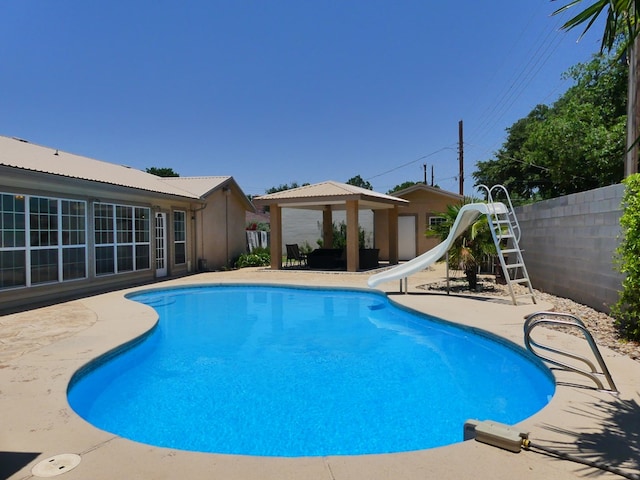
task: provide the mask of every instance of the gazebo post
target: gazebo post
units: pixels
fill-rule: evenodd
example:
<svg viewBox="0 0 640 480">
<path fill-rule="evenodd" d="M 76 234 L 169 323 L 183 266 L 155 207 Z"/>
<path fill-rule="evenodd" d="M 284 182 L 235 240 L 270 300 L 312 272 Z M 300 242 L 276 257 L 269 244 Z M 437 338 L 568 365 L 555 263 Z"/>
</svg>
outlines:
<svg viewBox="0 0 640 480">
<path fill-rule="evenodd" d="M 347 271 L 352 272 L 356 272 L 359 268 L 359 230 L 358 211 L 359 209 L 357 200 L 346 200 L 346 207 L 347 233 L 347 249 L 346 253 L 347 261 Z"/>
<path fill-rule="evenodd" d="M 389 239 L 388 237 L 389 247 L 389 264 L 391 265 L 399 263 L 399 250 L 398 227 L 398 206 L 394 205 L 389 211 L 388 218 L 388 231 Z"/>
<path fill-rule="evenodd" d="M 282 210 L 280 206 L 276 204 L 272 204 L 270 207 L 270 227 L 271 233 L 270 252 L 271 256 L 270 263 L 271 269 L 277 270 L 282 268 Z"/>
<path fill-rule="evenodd" d="M 331 205 L 325 205 L 323 209 L 323 219 L 322 228 L 323 248 L 331 248 L 333 244 L 333 230 L 332 209 Z"/>
</svg>

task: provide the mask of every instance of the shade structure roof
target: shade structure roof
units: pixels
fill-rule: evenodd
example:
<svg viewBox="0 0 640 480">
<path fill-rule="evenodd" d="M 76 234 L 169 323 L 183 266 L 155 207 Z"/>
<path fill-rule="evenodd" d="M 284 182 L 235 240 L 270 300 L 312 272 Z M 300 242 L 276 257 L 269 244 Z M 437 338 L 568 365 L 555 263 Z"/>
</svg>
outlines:
<svg viewBox="0 0 640 480">
<path fill-rule="evenodd" d="M 383 209 L 406 205 L 408 201 L 394 196 L 383 194 L 352 185 L 333 181 L 327 181 L 295 188 L 253 198 L 253 202 L 258 205 L 278 205 L 283 208 L 315 209 L 320 210 L 329 205 L 334 210 L 344 209 L 347 201 L 358 201 L 359 208 Z"/>
</svg>

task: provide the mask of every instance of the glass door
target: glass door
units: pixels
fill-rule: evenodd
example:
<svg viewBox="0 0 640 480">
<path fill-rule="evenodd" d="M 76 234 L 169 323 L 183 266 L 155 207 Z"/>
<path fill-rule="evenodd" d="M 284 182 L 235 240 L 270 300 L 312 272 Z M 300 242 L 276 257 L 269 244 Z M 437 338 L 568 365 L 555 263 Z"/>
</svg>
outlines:
<svg viewBox="0 0 640 480">
<path fill-rule="evenodd" d="M 155 261 L 156 277 L 163 277 L 167 275 L 167 251 L 166 244 L 167 246 L 166 229 L 166 213 L 158 212 L 155 216 Z"/>
</svg>

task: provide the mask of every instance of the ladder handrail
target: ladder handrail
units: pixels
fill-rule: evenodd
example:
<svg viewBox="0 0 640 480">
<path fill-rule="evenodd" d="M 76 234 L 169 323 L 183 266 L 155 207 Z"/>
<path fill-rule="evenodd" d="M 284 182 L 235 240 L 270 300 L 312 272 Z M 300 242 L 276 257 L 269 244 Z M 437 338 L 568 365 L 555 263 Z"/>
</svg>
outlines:
<svg viewBox="0 0 640 480">
<path fill-rule="evenodd" d="M 496 184 L 490 188 L 485 185 L 479 185 L 478 188 L 486 190 L 487 198 L 487 202 L 493 204 L 495 201 L 494 196 L 492 192 L 495 190 L 499 192 L 501 191 L 506 199 L 507 205 L 507 214 L 512 226 L 516 240 L 519 244 L 521 236 L 521 231 L 519 223 L 516 216 L 515 217 L 514 208 L 510 196 L 505 186 L 501 184 Z"/>
<path fill-rule="evenodd" d="M 498 184 L 490 188 L 485 185 L 479 185 L 479 189 L 485 189 L 488 203 L 487 215 L 491 233 L 496 249 L 497 256 L 509 288 L 513 303 L 517 305 L 516 294 L 514 290 L 514 283 L 524 283 L 530 292 L 523 296 L 530 296 L 533 302 L 536 303 L 535 296 L 519 245 L 521 234 L 521 229 L 515 213 L 511 199 L 505 186 Z M 498 196 L 506 196 L 506 203 L 496 201 Z M 511 259 L 515 258 L 515 262 L 508 262 L 508 254 L 513 254 Z"/>
<path fill-rule="evenodd" d="M 538 312 L 527 316 L 524 325 L 524 341 L 525 345 L 530 352 L 543 360 L 566 370 L 586 376 L 594 382 L 600 390 L 606 390 L 598 375 L 604 376 L 607 381 L 612 392 L 619 392 L 598 348 L 593 337 L 583 322 L 576 316 L 568 313 L 548 312 Z M 576 328 L 583 334 L 589 345 L 600 367 L 601 372 L 598 372 L 594 364 L 586 357 L 541 344 L 535 341 L 531 338 L 531 332 L 537 326 L 545 324 L 550 325 L 562 325 Z M 590 372 L 581 369 L 577 367 L 543 355 L 536 351 L 536 349 L 544 350 L 577 360 L 583 362 L 590 368 Z"/>
</svg>

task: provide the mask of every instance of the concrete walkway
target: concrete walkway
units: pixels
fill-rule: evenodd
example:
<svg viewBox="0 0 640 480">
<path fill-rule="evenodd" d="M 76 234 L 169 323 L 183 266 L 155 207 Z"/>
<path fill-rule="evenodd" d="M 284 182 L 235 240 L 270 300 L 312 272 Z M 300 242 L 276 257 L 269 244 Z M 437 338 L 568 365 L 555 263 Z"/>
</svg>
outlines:
<svg viewBox="0 0 640 480">
<path fill-rule="evenodd" d="M 124 294 L 138 289 L 131 289 L 81 299 L 58 305 L 0 317 L 0 478 L 31 479 L 33 466 L 44 459 L 61 454 L 78 454 L 81 464 L 61 475 L 65 479 L 174 479 L 178 478 L 346 480 L 350 479 L 391 480 L 434 478 L 539 479 L 616 478 L 610 473 L 531 451 L 512 453 L 474 441 L 428 450 L 396 454 L 297 458 L 279 458 L 205 454 L 159 448 L 130 441 L 96 429 L 75 414 L 66 402 L 66 389 L 71 376 L 87 362 L 148 330 L 157 322 L 155 312 L 148 307 L 125 299 Z M 574 374 L 555 372 L 558 383 L 557 393 L 548 406 L 517 426 L 518 430 L 530 432 L 532 442 L 567 454 L 621 468 L 630 473 L 640 473 L 640 363 L 603 348 L 603 354 L 620 392 L 618 396 L 594 389 L 588 380 Z M 521 345 L 523 317 L 532 312 L 549 309 L 549 305 L 510 305 L 508 301 L 467 298 L 427 293 L 416 286 L 443 279 L 443 271 L 438 268 L 410 277 L 408 295 L 397 293 L 398 283 L 383 284 L 392 300 L 411 308 L 452 321 L 490 331 Z M 160 283 L 152 287 L 210 283 L 259 283 L 326 286 L 366 287 L 367 274 L 244 269 L 239 271 L 201 274 Z M 560 332 L 543 330 L 545 342 L 585 353 L 585 342 Z"/>
</svg>

